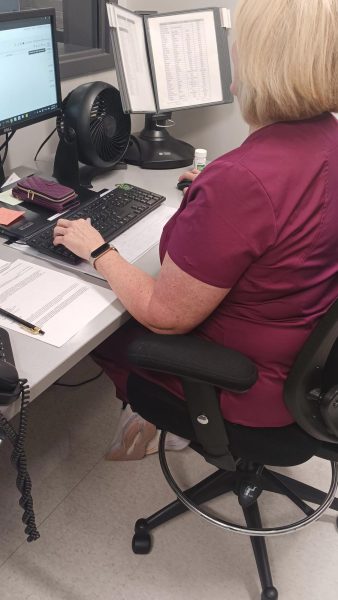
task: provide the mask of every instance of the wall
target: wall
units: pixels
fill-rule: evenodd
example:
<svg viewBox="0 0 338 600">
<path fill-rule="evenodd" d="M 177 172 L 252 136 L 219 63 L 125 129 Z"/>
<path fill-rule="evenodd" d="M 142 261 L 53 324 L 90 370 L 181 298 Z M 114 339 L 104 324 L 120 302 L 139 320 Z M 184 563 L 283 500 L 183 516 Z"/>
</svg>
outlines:
<svg viewBox="0 0 338 600">
<path fill-rule="evenodd" d="M 191 143 L 196 147 L 207 147 L 209 158 L 213 158 L 237 146 L 245 139 L 248 129 L 241 116 L 237 102 L 233 104 L 183 111 L 174 112 L 176 126 L 172 130 L 173 135 Z M 5 165 L 6 172 L 22 164 L 31 165 L 37 148 L 53 129 L 55 125 L 55 120 L 50 120 L 18 131 L 10 144 L 9 156 Z M 160 0 L 161 12 L 212 6 L 226 6 L 233 10 L 237 0 L 224 0 L 208 2 L 208 0 Z M 62 85 L 63 97 L 78 85 L 85 82 L 95 80 L 104 80 L 116 86 L 116 78 L 114 70 L 76 79 L 64 81 Z M 157 10 L 159 4 L 158 0 L 122 0 L 118 3 L 132 10 Z M 42 151 L 41 157 L 50 157 L 55 151 L 57 143 L 56 133 Z M 133 118 L 133 131 L 139 130 L 142 126 L 143 117 L 137 116 Z M 230 34 L 230 44 L 232 40 L 232 34 Z"/>
</svg>

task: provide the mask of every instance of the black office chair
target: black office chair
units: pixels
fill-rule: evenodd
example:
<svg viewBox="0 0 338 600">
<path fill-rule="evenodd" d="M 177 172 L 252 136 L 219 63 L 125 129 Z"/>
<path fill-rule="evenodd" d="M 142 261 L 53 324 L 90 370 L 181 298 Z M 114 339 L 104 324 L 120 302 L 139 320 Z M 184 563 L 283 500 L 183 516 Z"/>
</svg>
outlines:
<svg viewBox="0 0 338 600">
<path fill-rule="evenodd" d="M 129 359 L 140 368 L 178 375 L 182 381 L 186 403 L 165 390 L 137 375 L 130 375 L 128 383 L 128 397 L 133 409 L 162 430 L 159 453 L 162 470 L 178 499 L 150 516 L 136 521 L 132 547 L 135 553 L 145 554 L 151 551 L 150 530 L 190 509 L 215 525 L 250 536 L 262 587 L 261 600 L 276 600 L 279 594 L 273 585 L 265 542 L 265 538 L 295 531 L 315 521 L 330 507 L 338 511 L 338 501 L 335 497 L 338 481 L 338 303 L 337 300 L 317 326 L 305 344 L 290 373 L 285 386 L 285 402 L 297 423 L 283 428 L 249 428 L 225 422 L 220 412 L 217 389 L 221 388 L 243 394 L 257 381 L 256 365 L 239 353 L 191 335 L 183 336 L 165 336 L 151 333 L 133 342 L 129 349 Z M 191 440 L 191 447 L 217 468 L 216 472 L 183 493 L 169 470 L 165 455 L 165 431 L 170 431 Z M 281 494 L 289 498 L 306 516 L 299 521 L 287 526 L 263 529 L 257 501 L 263 490 Z M 315 455 L 331 462 L 332 480 L 328 494 L 269 469 L 265 465 L 287 467 L 302 464 Z M 247 527 L 229 523 L 202 509 L 200 505 L 232 490 L 237 496 L 245 517 Z M 315 511 L 307 502 L 319 504 Z"/>
</svg>

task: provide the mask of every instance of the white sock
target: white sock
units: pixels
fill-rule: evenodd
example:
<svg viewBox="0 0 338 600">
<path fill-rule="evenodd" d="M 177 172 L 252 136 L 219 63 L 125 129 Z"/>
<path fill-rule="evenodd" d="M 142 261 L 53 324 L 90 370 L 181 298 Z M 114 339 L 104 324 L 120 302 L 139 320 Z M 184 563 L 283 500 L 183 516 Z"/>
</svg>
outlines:
<svg viewBox="0 0 338 600">
<path fill-rule="evenodd" d="M 171 451 L 179 451 L 185 448 L 190 444 L 190 440 L 185 439 L 170 432 L 168 432 L 166 438 L 165 445 L 165 449 Z M 146 450 L 146 455 L 153 454 L 158 452 L 159 440 L 161 431 L 157 430 L 156 436 L 149 443 Z"/>
<path fill-rule="evenodd" d="M 169 432 L 166 437 L 166 443 L 165 445 L 167 450 L 181 450 L 185 448 L 190 444 L 190 440 L 181 437 L 177 435 L 170 432 Z"/>
<path fill-rule="evenodd" d="M 137 420 L 141 422 L 145 420 L 138 413 L 134 412 L 128 403 L 125 408 L 121 410 L 120 418 L 111 444 L 111 449 L 117 445 L 120 445 L 125 427 L 126 425 L 135 420 Z M 179 451 L 184 449 L 190 444 L 190 440 L 188 440 L 170 432 L 168 432 L 166 437 L 165 448 L 169 451 Z M 146 453 L 148 455 L 158 452 L 159 441 L 161 430 L 157 430 L 155 437 L 151 440 L 147 446 Z"/>
</svg>

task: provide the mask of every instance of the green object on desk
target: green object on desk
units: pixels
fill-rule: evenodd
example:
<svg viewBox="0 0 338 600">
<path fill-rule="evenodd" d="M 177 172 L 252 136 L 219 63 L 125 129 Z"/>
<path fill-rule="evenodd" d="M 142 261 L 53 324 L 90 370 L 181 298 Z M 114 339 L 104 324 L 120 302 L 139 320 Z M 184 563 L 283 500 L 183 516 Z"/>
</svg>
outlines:
<svg viewBox="0 0 338 600">
<path fill-rule="evenodd" d="M 129 184 L 123 183 L 119 183 L 121 184 L 116 184 L 115 187 L 120 189 L 128 191 L 133 189 L 134 186 Z"/>
</svg>

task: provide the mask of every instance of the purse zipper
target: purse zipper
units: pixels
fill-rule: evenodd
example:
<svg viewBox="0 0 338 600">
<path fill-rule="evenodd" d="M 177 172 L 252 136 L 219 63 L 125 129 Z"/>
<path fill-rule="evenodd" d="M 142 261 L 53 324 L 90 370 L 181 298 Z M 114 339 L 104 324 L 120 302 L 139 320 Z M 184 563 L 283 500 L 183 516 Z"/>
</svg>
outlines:
<svg viewBox="0 0 338 600">
<path fill-rule="evenodd" d="M 62 198 L 57 200 L 51 198 L 51 197 L 24 187 L 17 184 L 17 186 L 20 190 L 25 192 L 28 194 L 28 198 L 32 201 L 34 200 L 35 195 L 38 197 L 57 203 L 59 202 L 63 202 L 73 197 L 74 192 L 73 192 Z"/>
</svg>

